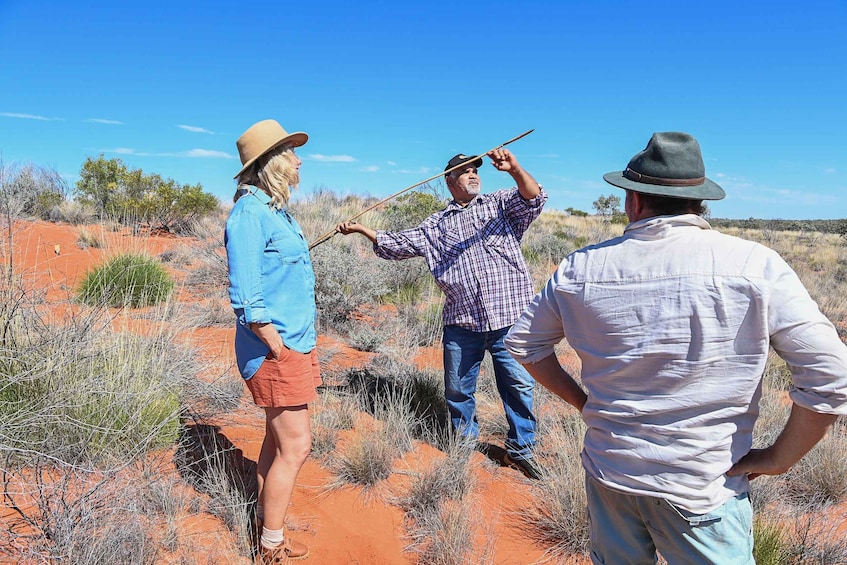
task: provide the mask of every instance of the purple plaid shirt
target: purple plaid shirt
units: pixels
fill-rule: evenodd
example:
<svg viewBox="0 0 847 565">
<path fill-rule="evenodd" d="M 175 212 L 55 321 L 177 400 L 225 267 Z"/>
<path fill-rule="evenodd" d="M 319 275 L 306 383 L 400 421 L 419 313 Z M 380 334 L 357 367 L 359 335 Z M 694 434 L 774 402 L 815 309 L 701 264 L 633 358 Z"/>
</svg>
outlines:
<svg viewBox="0 0 847 565">
<path fill-rule="evenodd" d="M 443 210 L 428 217 L 418 227 L 398 232 L 378 231 L 374 251 L 380 258 L 397 260 L 420 256 L 424 257 L 433 276 L 445 295 L 445 304 L 442 316 L 445 325 L 456 325 L 478 332 L 500 329 L 512 325 L 534 296 L 533 284 L 520 249 L 520 242 L 529 225 L 540 213 L 548 196 L 542 187 L 539 196 L 526 201 L 515 188 L 477 196 L 465 208 L 453 201 Z"/>
</svg>

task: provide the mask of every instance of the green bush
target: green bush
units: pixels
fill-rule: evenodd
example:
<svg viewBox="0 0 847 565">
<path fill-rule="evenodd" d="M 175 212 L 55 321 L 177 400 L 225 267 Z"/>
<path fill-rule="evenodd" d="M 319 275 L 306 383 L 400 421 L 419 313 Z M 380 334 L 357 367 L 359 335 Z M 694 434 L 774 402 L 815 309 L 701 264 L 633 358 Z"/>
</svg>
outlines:
<svg viewBox="0 0 847 565">
<path fill-rule="evenodd" d="M 201 185 L 182 185 L 171 179 L 164 179 L 156 174 L 145 174 L 141 169 L 129 170 L 120 159 L 105 159 L 101 154 L 97 159 L 87 158 L 80 172 L 80 180 L 75 184 L 80 201 L 93 206 L 102 219 L 111 218 L 126 224 L 140 222 L 149 223 L 151 228 L 160 228 L 174 232 L 188 230 L 195 219 L 216 211 L 219 203 L 214 195 L 204 192 Z"/>
<path fill-rule="evenodd" d="M 155 260 L 143 254 L 126 253 L 115 257 L 87 274 L 80 286 L 77 293 L 80 301 L 91 306 L 104 305 L 115 307 L 139 307 L 156 305 L 167 299 L 171 294 L 174 284 L 170 276 L 163 266 Z"/>
<path fill-rule="evenodd" d="M 387 206 L 384 213 L 387 230 L 403 230 L 415 227 L 430 215 L 443 209 L 446 205 L 433 194 L 414 191 L 406 194 L 398 198 Z"/>
</svg>

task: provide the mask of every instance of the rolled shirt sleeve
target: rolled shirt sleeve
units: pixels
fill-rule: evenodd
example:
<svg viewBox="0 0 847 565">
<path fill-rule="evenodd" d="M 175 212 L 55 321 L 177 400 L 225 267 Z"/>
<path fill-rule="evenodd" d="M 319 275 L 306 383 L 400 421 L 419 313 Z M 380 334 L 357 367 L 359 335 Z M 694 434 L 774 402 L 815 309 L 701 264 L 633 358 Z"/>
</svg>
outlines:
<svg viewBox="0 0 847 565">
<path fill-rule="evenodd" d="M 769 265 L 775 280 L 772 290 L 768 312 L 768 321 L 772 347 L 787 364 L 792 375 L 793 386 L 789 393 L 793 402 L 814 412 L 841 415 L 847 414 L 847 347 L 841 341 L 834 326 L 821 312 L 793 270 L 779 256 L 774 256 Z"/>
<path fill-rule="evenodd" d="M 242 324 L 271 322 L 270 316 L 265 307 L 262 276 L 263 255 L 266 242 L 262 237 L 263 227 L 260 219 L 249 210 L 243 210 L 228 219 L 226 231 L 226 246 L 229 277 L 229 291 L 231 304 Z"/>
<path fill-rule="evenodd" d="M 565 337 L 560 311 L 556 303 L 555 292 L 558 271 L 547 283 L 543 289 L 534 297 L 530 304 L 517 319 L 505 338 L 505 345 L 507 349 L 517 361 L 523 364 L 538 362 L 554 353 L 554 346 Z"/>
</svg>

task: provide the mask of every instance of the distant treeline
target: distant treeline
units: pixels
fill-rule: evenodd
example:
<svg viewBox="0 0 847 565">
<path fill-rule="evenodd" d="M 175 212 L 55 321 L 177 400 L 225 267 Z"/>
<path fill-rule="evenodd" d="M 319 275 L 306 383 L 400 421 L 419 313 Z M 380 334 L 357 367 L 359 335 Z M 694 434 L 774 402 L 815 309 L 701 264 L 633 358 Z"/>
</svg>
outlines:
<svg viewBox="0 0 847 565">
<path fill-rule="evenodd" d="M 727 227 L 781 231 L 813 231 L 825 233 L 833 233 L 847 236 L 847 219 L 823 220 L 802 220 L 758 219 L 754 218 L 742 219 L 709 218 L 709 222 L 714 228 Z"/>
</svg>

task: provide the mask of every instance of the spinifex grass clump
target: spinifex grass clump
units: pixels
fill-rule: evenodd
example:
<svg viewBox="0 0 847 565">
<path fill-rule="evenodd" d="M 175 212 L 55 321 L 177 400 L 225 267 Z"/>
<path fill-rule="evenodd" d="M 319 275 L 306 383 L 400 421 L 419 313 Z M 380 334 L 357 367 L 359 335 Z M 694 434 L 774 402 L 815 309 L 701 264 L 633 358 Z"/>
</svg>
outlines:
<svg viewBox="0 0 847 565">
<path fill-rule="evenodd" d="M 116 307 L 139 307 L 159 304 L 169 297 L 173 289 L 174 284 L 170 276 L 163 266 L 155 260 L 143 254 L 127 253 L 115 257 L 88 273 L 78 289 L 78 298 L 84 303 L 92 306 L 105 305 Z"/>
<path fill-rule="evenodd" d="M 189 349 L 178 346 L 170 335 L 141 336 L 123 332 L 114 332 L 102 322 L 86 319 L 64 326 L 26 327 L 27 320 L 12 320 L 8 347 L 0 350 L 0 427 L 3 431 L 0 452 L 12 455 L 25 466 L 30 453 L 77 465 L 106 464 L 129 460 L 152 449 L 173 444 L 178 435 L 184 385 L 188 376 L 196 373 L 195 356 Z"/>
</svg>

